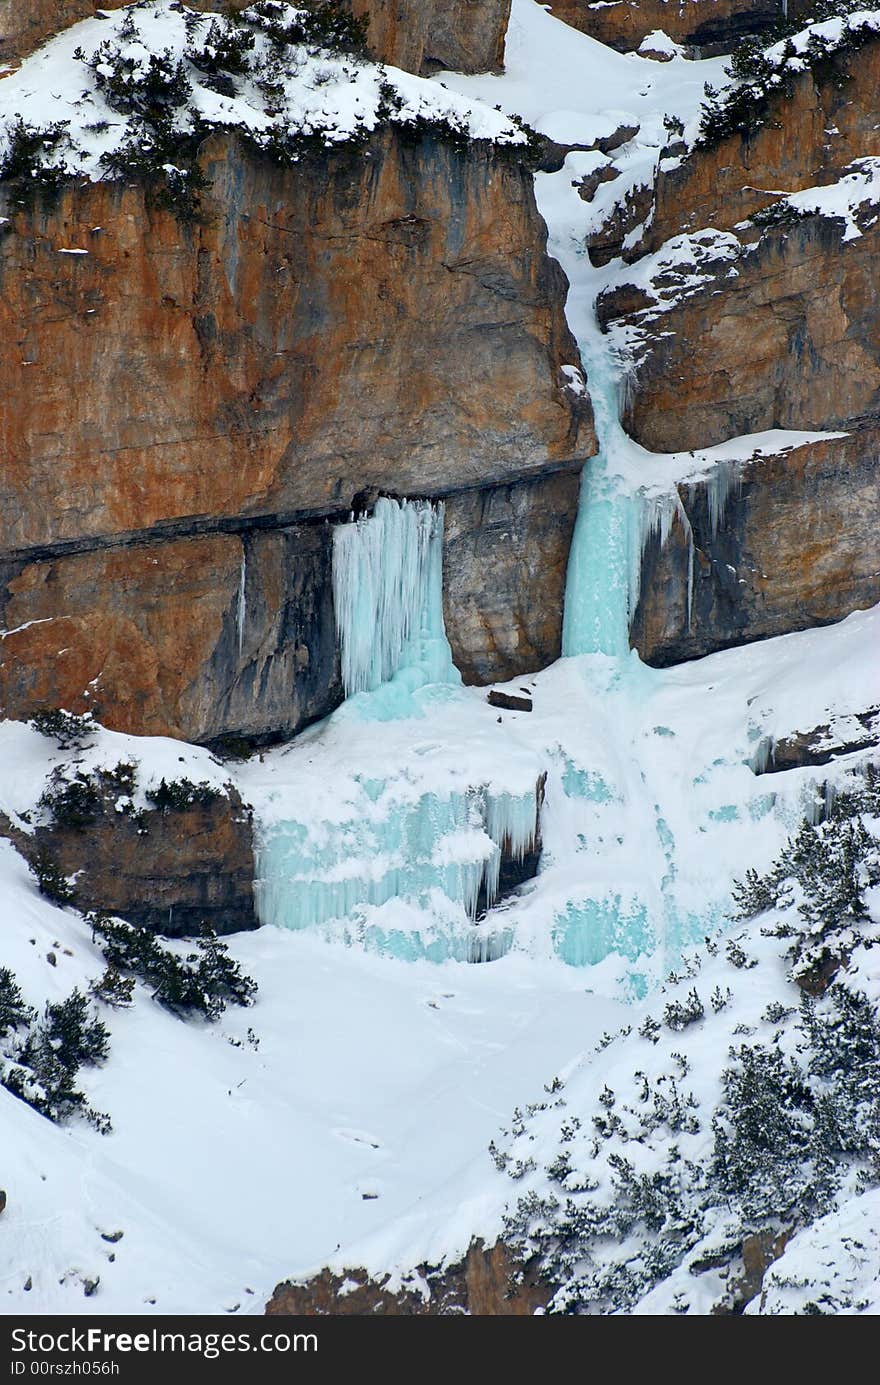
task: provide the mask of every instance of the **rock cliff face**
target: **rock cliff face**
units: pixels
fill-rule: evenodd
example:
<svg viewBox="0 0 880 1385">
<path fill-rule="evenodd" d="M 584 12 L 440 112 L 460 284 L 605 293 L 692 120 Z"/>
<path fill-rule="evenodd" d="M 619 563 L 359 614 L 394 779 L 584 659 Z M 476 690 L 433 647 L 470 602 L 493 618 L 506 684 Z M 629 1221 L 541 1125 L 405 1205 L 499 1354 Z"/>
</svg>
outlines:
<svg viewBox="0 0 880 1385">
<path fill-rule="evenodd" d="M 843 50 L 827 58 L 818 70 L 804 72 L 792 80 L 787 93 L 769 99 L 765 120 L 750 131 L 733 133 L 711 148 L 700 150 L 674 167 L 662 168 L 656 182 L 653 211 L 642 241 L 628 255 L 629 260 L 656 249 L 673 235 L 705 227 L 728 230 L 776 200 L 781 190 L 789 193 L 835 181 L 841 171 L 855 159 L 880 154 L 880 132 L 876 117 L 876 94 L 880 80 L 880 38 L 875 38 L 853 53 Z"/>
<path fill-rule="evenodd" d="M 564 276 L 547 254 L 528 169 L 477 144 L 462 153 L 432 138 L 411 143 L 390 131 L 375 138 L 365 155 L 326 157 L 286 170 L 219 140 L 204 151 L 210 182 L 202 224 L 184 225 L 150 203 L 140 187 L 103 184 L 66 187 L 54 203 L 22 208 L 9 197 L 0 257 L 0 323 L 11 348 L 0 363 L 0 389 L 20 402 L 0 422 L 6 637 L 0 679 L 3 710 L 20 716 L 43 700 L 75 708 L 93 698 L 110 727 L 207 739 L 229 732 L 260 736 L 290 730 L 335 705 L 339 692 L 329 608 L 327 534 L 311 520 L 343 516 L 363 489 L 435 496 L 530 478 L 595 451 L 589 405 L 572 391 L 561 368 L 578 360 L 563 314 Z M 500 568 L 483 576 L 497 606 L 497 582 L 508 584 L 511 610 L 528 603 L 531 587 L 497 550 Z M 564 532 L 572 496 L 556 488 Z M 294 570 L 283 573 L 282 549 L 297 556 Z M 243 553 L 247 556 L 244 599 L 239 594 Z"/>
<path fill-rule="evenodd" d="M 743 34 L 760 32 L 782 17 L 786 11 L 784 0 L 610 0 L 553 0 L 549 7 L 555 16 L 601 42 L 619 51 L 635 51 L 649 33 L 659 29 L 679 43 L 714 52 L 729 51 Z M 787 11 L 794 16 L 794 7 Z"/>
<path fill-rule="evenodd" d="M 417 73 L 444 67 L 469 72 L 501 70 L 511 0 L 342 0 L 341 6 L 366 22 L 368 48 L 372 58 Z M 118 9 L 131 0 L 4 0 L 0 0 L 0 62 L 17 60 L 28 54 L 51 35 L 101 10 Z M 218 12 L 224 8 L 223 0 L 186 0 L 190 8 Z M 225 9 L 244 10 L 254 0 L 225 0 Z"/>
<path fill-rule="evenodd" d="M 147 809 L 135 814 L 116 810 L 119 791 L 108 779 L 96 775 L 94 811 L 81 823 L 58 821 L 37 828 L 31 836 L 13 828 L 0 816 L 0 833 L 9 836 L 29 863 L 45 857 L 66 877 L 75 877 L 75 908 L 107 913 L 166 936 L 197 936 L 204 922 L 220 935 L 257 927 L 253 896 L 254 857 L 252 815 L 233 788 L 184 807 Z"/>
<path fill-rule="evenodd" d="M 862 427 L 841 438 L 806 444 L 738 465 L 720 525 L 714 533 L 705 483 L 678 487 L 693 539 L 692 612 L 688 620 L 689 538 L 679 522 L 663 549 L 655 539 L 647 548 L 642 567 L 642 594 L 632 627 L 632 642 L 646 661 L 663 667 L 722 648 L 835 621 L 854 610 L 874 605 L 880 597 L 880 556 L 876 520 L 880 503 L 880 435 L 875 427 Z"/>
<path fill-rule="evenodd" d="M 564 278 L 546 254 L 546 229 L 536 213 L 529 170 L 478 145 L 463 154 L 432 138 L 409 143 L 388 131 L 364 154 L 324 157 L 288 170 L 217 140 L 204 156 L 211 183 L 204 224 L 188 227 L 147 203 L 141 188 L 101 184 L 68 188 L 54 207 L 12 213 L 0 251 L 0 323 L 14 349 L 4 355 L 0 385 L 21 407 L 4 413 L 1 439 L 6 462 L 1 493 L 6 549 L 25 549 L 141 531 L 192 516 L 257 518 L 342 513 L 365 486 L 426 495 L 538 473 L 549 462 L 590 454 L 594 447 L 588 409 L 576 408 L 560 368 L 577 360 L 563 313 Z"/>
<path fill-rule="evenodd" d="M 0 698 L 7 715 L 24 718 L 36 707 L 64 706 L 78 713 L 90 709 L 107 724 L 139 734 L 170 734 L 188 740 L 211 741 L 232 733 L 258 740 L 285 736 L 334 707 L 342 698 L 332 601 L 330 528 L 322 523 L 122 545 L 4 566 L 5 600 L 0 618 L 8 631 L 0 644 Z"/>
<path fill-rule="evenodd" d="M 511 0 L 415 0 L 344 0 L 355 16 L 366 20 L 369 50 L 376 59 L 417 73 L 428 72 L 442 68 L 471 73 L 502 70 L 504 45 Z"/>
<path fill-rule="evenodd" d="M 717 494 L 712 485 L 680 486 L 681 516 L 664 548 L 652 540 L 644 553 L 641 600 L 632 627 L 632 642 L 649 662 L 665 665 L 731 645 L 841 619 L 854 609 L 880 601 L 880 539 L 873 521 L 880 498 L 877 415 L 880 404 L 880 339 L 873 281 L 878 242 L 876 91 L 880 70 L 880 42 L 873 35 L 795 77 L 758 112 L 754 126 L 674 162 L 662 160 L 645 232 L 598 302 L 599 321 L 630 354 L 631 368 L 623 423 L 635 440 L 654 452 L 687 452 L 768 429 L 839 430 L 846 436 L 819 441 L 791 439 L 776 454 L 757 457 L 738 466 L 721 524 L 715 527 L 710 512 Z M 692 570 L 692 607 L 688 614 L 688 569 Z"/>
<path fill-rule="evenodd" d="M 606 299 L 602 310 L 606 322 L 625 321 L 644 331 L 625 425 L 644 446 L 659 452 L 695 449 L 768 428 L 833 429 L 874 413 L 880 402 L 880 326 L 874 308 L 874 267 L 880 241 L 874 202 L 869 202 L 860 216 L 865 232 L 848 240 L 840 220 L 822 214 L 793 218 L 758 234 L 757 228 L 695 246 L 683 242 L 678 261 L 654 280 L 660 302 L 632 299 L 635 310 L 614 318 L 615 298 Z"/>
<path fill-rule="evenodd" d="M 276 1289 L 265 1310 L 268 1315 L 295 1316 L 357 1315 L 430 1316 L 436 1315 L 527 1316 L 546 1306 L 551 1294 L 550 1286 L 540 1282 L 530 1271 L 517 1263 L 502 1242 L 487 1249 L 475 1240 L 463 1261 L 442 1271 L 424 1265 L 417 1272 L 422 1284 L 428 1286 L 428 1296 L 414 1289 L 391 1292 L 360 1269 L 337 1275 L 326 1270 L 305 1284 L 282 1283 Z"/>
</svg>

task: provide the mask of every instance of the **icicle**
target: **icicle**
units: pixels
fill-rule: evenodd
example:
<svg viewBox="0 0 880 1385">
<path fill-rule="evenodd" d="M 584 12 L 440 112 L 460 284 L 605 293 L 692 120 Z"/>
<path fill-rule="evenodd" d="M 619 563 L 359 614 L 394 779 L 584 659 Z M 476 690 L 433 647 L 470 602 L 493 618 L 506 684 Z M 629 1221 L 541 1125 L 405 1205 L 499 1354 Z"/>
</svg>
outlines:
<svg viewBox="0 0 880 1385">
<path fill-rule="evenodd" d="M 771 771 L 774 756 L 775 742 L 773 736 L 762 736 L 748 762 L 756 776 L 761 776 Z"/>
<path fill-rule="evenodd" d="M 658 495 L 641 497 L 640 531 L 636 574 L 632 580 L 631 610 L 633 614 L 639 598 L 642 559 L 646 545 L 652 537 L 657 536 L 661 549 L 666 547 L 676 521 L 683 531 L 687 542 L 688 558 L 686 593 L 687 628 L 689 632 L 692 624 L 694 569 L 694 537 L 690 519 L 677 488 Z"/>
<path fill-rule="evenodd" d="M 445 794 L 425 793 L 415 801 L 390 801 L 383 812 L 364 811 L 338 823 L 293 821 L 273 825 L 258 845 L 258 910 L 261 922 L 294 929 L 322 928 L 335 921 L 351 921 L 366 908 L 379 908 L 396 900 L 426 909 L 425 920 L 430 926 L 432 897 L 439 896 L 470 927 L 476 918 L 482 896 L 490 908 L 497 897 L 503 851 L 520 860 L 539 840 L 539 791 L 533 783 L 524 793 L 495 792 L 482 786 Z M 371 805 L 382 800 L 384 785 L 375 799 L 370 795 Z M 406 948 L 413 946 L 410 928 Z"/>
<path fill-rule="evenodd" d="M 705 482 L 710 536 L 715 538 L 720 529 L 731 494 L 739 491 L 741 484 L 741 468 L 739 462 L 723 460 L 717 463 Z"/>
<path fill-rule="evenodd" d="M 824 799 L 825 819 L 830 818 L 834 810 L 838 794 L 838 790 L 837 785 L 830 781 L 825 781 L 824 788 Z"/>
<path fill-rule="evenodd" d="M 536 793 L 532 792 L 521 796 L 502 793 L 498 795 L 488 794 L 486 808 L 486 830 L 494 842 L 516 860 L 521 861 L 529 850 L 533 849 L 538 836 L 538 807 Z"/>
<path fill-rule="evenodd" d="M 450 681 L 451 662 L 443 626 L 442 595 L 442 545 L 444 505 L 380 498 L 372 515 L 335 528 L 333 538 L 333 587 L 336 622 L 341 651 L 343 680 L 347 696 L 378 688 L 402 668 L 413 661 L 423 663 L 429 681 Z"/>
<path fill-rule="evenodd" d="M 246 546 L 243 541 L 242 546 L 237 612 L 238 650 L 240 657 L 243 647 L 246 617 L 246 576 L 247 554 Z"/>
</svg>

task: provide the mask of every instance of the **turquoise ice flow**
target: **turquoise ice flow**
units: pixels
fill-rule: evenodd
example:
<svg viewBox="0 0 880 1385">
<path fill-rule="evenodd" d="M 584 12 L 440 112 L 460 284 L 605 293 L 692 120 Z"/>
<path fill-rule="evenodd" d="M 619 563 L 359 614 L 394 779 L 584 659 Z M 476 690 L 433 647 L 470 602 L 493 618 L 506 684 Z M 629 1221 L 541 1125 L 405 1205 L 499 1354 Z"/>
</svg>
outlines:
<svg viewBox="0 0 880 1385">
<path fill-rule="evenodd" d="M 677 520 L 690 544 L 689 614 L 693 587 L 693 539 L 678 492 L 650 493 L 631 481 L 633 446 L 619 422 L 619 381 L 591 313 L 581 303 L 581 349 L 594 408 L 599 451 L 585 466 L 567 577 L 563 631 L 563 660 L 576 674 L 575 711 L 561 744 L 549 744 L 501 785 L 486 768 L 486 745 L 505 757 L 514 754 L 516 731 L 484 732 L 480 767 L 462 763 L 459 774 L 433 773 L 418 737 L 447 712 L 447 737 L 474 728 L 474 693 L 462 688 L 445 631 L 443 612 L 443 504 L 381 497 L 372 513 L 334 527 L 332 588 L 346 702 L 327 722 L 298 739 L 288 763 L 294 780 L 311 747 L 336 746 L 329 773 L 339 775 L 339 800 L 317 806 L 309 793 L 263 825 L 259 850 L 258 908 L 262 921 L 293 929 L 308 929 L 403 960 L 492 960 L 517 945 L 582 968 L 616 957 L 636 993 L 720 921 L 728 890 L 680 890 L 682 845 L 693 867 L 695 830 L 714 832 L 737 820 L 737 807 L 713 799 L 703 827 L 684 822 L 669 793 L 657 748 L 672 731 L 656 726 L 657 745 L 645 746 L 643 714 L 663 676 L 645 666 L 628 646 L 645 542 L 655 532 L 664 543 Z M 545 849 L 535 890 L 501 909 L 495 909 L 502 852 L 522 858 L 541 833 Z M 708 490 L 709 524 L 719 524 L 735 472 L 719 465 Z M 385 739 L 397 748 L 385 758 L 363 754 L 365 729 L 374 723 L 396 724 L 369 737 L 371 751 Z M 737 764 L 694 765 L 695 786 Z M 591 727 L 587 744 L 578 743 L 578 721 Z M 569 274 L 584 294 L 590 274 Z M 536 782 L 546 772 L 546 803 Z M 447 741 L 442 753 L 454 759 L 456 747 Z"/>
<path fill-rule="evenodd" d="M 295 929 L 316 928 L 400 958 L 486 960 L 501 954 L 511 943 L 508 929 L 475 925 L 478 913 L 490 908 L 497 896 L 502 848 L 519 858 L 534 845 L 539 825 L 535 782 L 522 794 L 494 791 L 489 784 L 472 784 L 464 788 L 407 793 L 389 776 L 356 782 L 351 814 L 317 825 L 304 817 L 274 825 L 263 837 L 259 869 L 259 907 L 262 920 Z M 422 716 L 425 707 L 454 695 L 462 682 L 452 660 L 443 620 L 442 587 L 443 504 L 379 498 L 372 514 L 336 527 L 333 538 L 333 592 L 346 702 L 331 721 L 382 722 Z M 380 910 L 391 901 L 401 901 L 411 926 L 396 928 Z"/>
<path fill-rule="evenodd" d="M 582 344 L 601 449 L 584 469 L 565 597 L 563 652 L 579 675 L 583 707 L 611 706 L 613 766 L 590 767 L 591 747 L 577 747 L 577 756 L 552 752 L 503 790 L 482 775 L 435 783 L 411 754 L 412 741 L 405 741 L 399 763 L 347 774 L 342 804 L 322 813 L 306 794 L 288 815 L 265 823 L 259 850 L 258 907 L 262 921 L 293 929 L 309 929 L 404 960 L 491 960 L 528 937 L 535 950 L 535 910 L 495 909 L 502 851 L 518 858 L 533 848 L 539 835 L 541 806 L 536 780 L 546 770 L 548 809 L 564 831 L 545 835 L 547 882 L 551 888 L 561 859 L 568 861 L 565 889 L 549 889 L 541 948 L 573 966 L 594 966 L 613 954 L 628 966 L 630 983 L 638 989 L 646 972 L 666 964 L 715 923 L 711 909 L 683 910 L 677 902 L 676 841 L 660 806 L 664 788 L 637 757 L 637 713 L 658 677 L 629 648 L 629 626 L 637 601 L 642 550 L 647 536 L 657 528 L 664 539 L 677 511 L 678 497 L 648 497 L 623 481 L 617 462 L 630 444 L 619 422 L 616 379 L 599 342 L 590 333 Z M 369 723 L 430 724 L 444 707 L 466 719 L 475 706 L 453 663 L 443 619 L 443 504 L 379 498 L 372 513 L 335 526 L 333 537 L 333 596 L 346 702 L 311 738 L 357 739 Z M 305 749 L 297 745 L 290 761 L 292 773 Z"/>
<path fill-rule="evenodd" d="M 442 598 L 442 562 L 444 505 L 381 497 L 371 515 L 335 527 L 333 538 L 333 592 L 344 685 L 347 698 L 388 688 L 383 698 L 362 701 L 361 709 L 366 716 L 406 712 L 408 696 L 422 685 L 460 685 L 461 679 L 454 666 L 444 626 Z M 395 692 L 399 692 L 401 705 L 395 709 Z"/>
</svg>

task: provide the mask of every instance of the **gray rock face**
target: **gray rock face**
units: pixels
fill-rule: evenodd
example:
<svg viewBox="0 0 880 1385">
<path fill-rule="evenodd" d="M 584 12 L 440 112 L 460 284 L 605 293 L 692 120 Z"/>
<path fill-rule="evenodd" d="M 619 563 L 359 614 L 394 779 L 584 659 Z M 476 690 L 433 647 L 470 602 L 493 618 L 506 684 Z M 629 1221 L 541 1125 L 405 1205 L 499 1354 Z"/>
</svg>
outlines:
<svg viewBox="0 0 880 1385">
<path fill-rule="evenodd" d="M 446 625 L 454 659 L 466 683 L 479 684 L 505 680 L 546 666 L 560 656 L 565 581 L 570 543 L 578 506 L 579 468 L 509 485 L 462 492 L 447 498 L 444 555 L 444 606 Z"/>
<path fill-rule="evenodd" d="M 660 667 L 750 641 L 830 623 L 880 600 L 880 531 L 875 520 L 880 510 L 880 437 L 875 427 L 864 427 L 843 438 L 809 444 L 743 464 L 716 534 L 712 535 L 706 484 L 680 487 L 680 495 L 691 525 L 694 539 L 693 602 L 690 623 L 687 614 L 688 544 L 682 525 L 676 524 L 664 550 L 655 539 L 646 549 L 642 571 L 642 593 L 631 631 L 632 642 L 646 661 Z"/>
</svg>

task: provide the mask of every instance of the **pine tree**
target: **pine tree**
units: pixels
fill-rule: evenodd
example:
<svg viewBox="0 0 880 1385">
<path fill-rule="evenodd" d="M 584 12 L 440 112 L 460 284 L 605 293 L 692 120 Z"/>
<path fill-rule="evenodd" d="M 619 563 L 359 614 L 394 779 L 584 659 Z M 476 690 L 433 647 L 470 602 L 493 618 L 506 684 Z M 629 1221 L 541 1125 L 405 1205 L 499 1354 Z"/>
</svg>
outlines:
<svg viewBox="0 0 880 1385">
<path fill-rule="evenodd" d="M 62 1002 L 47 1004 L 45 1014 L 45 1031 L 60 1061 L 67 1067 L 73 1070 L 82 1065 L 95 1065 L 104 1061 L 109 1051 L 110 1032 L 96 1014 L 91 1014 L 87 996 L 77 988 Z"/>
<path fill-rule="evenodd" d="M 35 1013 L 31 1007 L 25 1004 L 19 987 L 12 972 L 3 966 L 0 970 L 0 1039 L 5 1038 L 11 1031 L 28 1026 L 33 1020 Z"/>
</svg>

